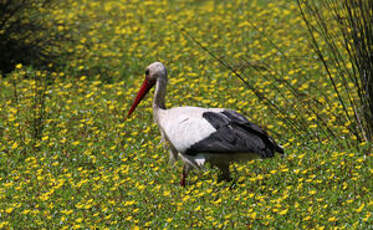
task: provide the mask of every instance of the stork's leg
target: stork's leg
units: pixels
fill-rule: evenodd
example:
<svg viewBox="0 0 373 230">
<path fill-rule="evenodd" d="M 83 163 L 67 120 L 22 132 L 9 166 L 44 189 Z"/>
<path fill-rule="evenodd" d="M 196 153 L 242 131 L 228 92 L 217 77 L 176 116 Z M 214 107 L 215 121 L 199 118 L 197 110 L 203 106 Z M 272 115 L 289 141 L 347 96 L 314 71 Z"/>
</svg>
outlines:
<svg viewBox="0 0 373 230">
<path fill-rule="evenodd" d="M 180 183 L 181 186 L 185 187 L 185 181 L 187 176 L 190 169 L 190 166 L 186 164 L 184 164 L 183 168 L 182 177 Z"/>
<path fill-rule="evenodd" d="M 174 147 L 170 146 L 169 155 L 169 163 L 172 167 L 173 166 L 178 158 L 178 153 L 176 149 Z"/>
<path fill-rule="evenodd" d="M 232 180 L 229 169 L 229 164 L 224 164 L 226 165 L 218 165 L 218 167 L 221 171 L 221 173 L 218 177 L 218 182 L 221 182 L 223 180 L 228 181 L 228 182 Z"/>
<path fill-rule="evenodd" d="M 163 142 L 163 147 L 166 151 L 169 146 L 169 163 L 172 167 L 176 161 L 178 157 L 178 153 L 176 149 L 170 144 L 169 145 L 167 144 L 164 132 L 160 129 L 161 136 L 161 140 L 159 144 L 162 144 Z"/>
</svg>

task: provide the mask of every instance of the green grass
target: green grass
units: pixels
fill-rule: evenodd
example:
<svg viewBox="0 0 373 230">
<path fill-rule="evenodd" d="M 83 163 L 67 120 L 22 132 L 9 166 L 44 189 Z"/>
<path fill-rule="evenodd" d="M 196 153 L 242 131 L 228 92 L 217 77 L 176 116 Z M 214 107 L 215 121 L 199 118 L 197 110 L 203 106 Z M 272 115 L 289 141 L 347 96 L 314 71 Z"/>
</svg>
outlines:
<svg viewBox="0 0 373 230">
<path fill-rule="evenodd" d="M 372 157 L 367 152 L 372 143 L 365 143 L 349 148 L 345 140 L 348 130 L 334 123 L 331 112 L 340 113 L 336 97 L 324 77 L 321 63 L 314 60 L 306 42 L 305 33 L 294 3 L 285 1 L 269 4 L 241 1 L 235 4 L 225 1 L 190 1 L 133 3 L 124 1 L 78 1 L 60 12 L 53 12 L 70 26 L 65 29 L 77 30 L 78 43 L 66 44 L 66 48 L 74 50 L 63 71 L 45 72 L 20 66 L 10 75 L 0 80 L 0 228 L 11 229 L 35 228 L 56 229 L 127 229 L 189 229 L 193 228 L 208 229 L 367 229 L 372 227 Z M 186 188 L 179 186 L 182 162 L 178 162 L 174 167 L 168 165 L 168 153 L 161 144 L 158 129 L 152 120 L 151 97 L 147 97 L 129 120 L 124 119 L 142 79 L 144 68 L 154 60 L 163 61 L 169 70 L 170 85 L 167 100 L 167 107 L 188 105 L 233 108 L 276 134 L 276 139 L 285 146 L 286 156 L 232 165 L 231 169 L 236 183 L 216 183 L 217 169 L 191 173 Z M 340 134 L 341 138 L 329 139 L 321 134 L 314 125 L 315 119 L 310 115 L 307 124 L 320 136 L 321 142 L 316 141 L 314 136 L 298 135 L 288 131 L 287 126 L 237 80 L 191 41 L 185 38 L 171 21 L 177 22 L 216 53 L 238 66 L 245 57 L 260 63 L 270 63 L 280 78 L 287 79 L 303 92 L 316 97 L 324 92 L 335 105 L 322 113 L 328 120 L 328 125 Z M 272 99 L 281 104 L 281 99 L 273 90 L 274 81 L 271 74 L 244 70 L 245 76 Z M 43 130 L 40 140 L 33 138 L 34 123 L 43 114 Z M 267 39 L 278 45 L 290 58 L 284 59 Z M 44 113 L 40 112 L 40 95 L 45 92 Z M 289 94 L 287 100 L 296 104 L 298 99 Z M 45 77 L 50 83 L 43 89 Z"/>
</svg>

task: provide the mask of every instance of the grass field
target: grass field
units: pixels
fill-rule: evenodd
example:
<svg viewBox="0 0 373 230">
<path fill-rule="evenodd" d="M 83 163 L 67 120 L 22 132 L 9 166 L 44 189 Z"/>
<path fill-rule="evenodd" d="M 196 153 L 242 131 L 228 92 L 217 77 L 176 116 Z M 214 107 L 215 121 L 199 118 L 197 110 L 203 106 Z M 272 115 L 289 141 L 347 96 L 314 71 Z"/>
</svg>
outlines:
<svg viewBox="0 0 373 230">
<path fill-rule="evenodd" d="M 373 229 L 372 175 L 372 154 L 366 154 L 372 143 L 363 142 L 357 146 L 348 144 L 346 138 L 354 138 L 347 128 L 350 124 L 338 124 L 336 115 L 343 113 L 322 66 L 313 53 L 307 40 L 307 33 L 295 2 L 283 0 L 273 1 L 91 1 L 71 1 L 49 14 L 62 23 L 58 30 L 74 31 L 74 39 L 63 45 L 71 55 L 61 60 L 66 68 L 55 72 L 39 70 L 29 66 L 17 65 L 16 70 L 0 79 L 0 229 L 235 229 Z M 231 166 L 236 183 L 216 183 L 217 169 L 192 173 L 185 188 L 179 186 L 182 163 L 178 162 L 174 167 L 168 166 L 168 153 L 161 144 L 157 126 L 153 123 L 151 109 L 152 97 L 148 96 L 129 120 L 124 118 L 144 76 L 144 68 L 153 61 L 162 61 L 169 70 L 169 83 L 166 106 L 192 106 L 232 108 L 264 127 L 285 147 L 286 156 L 265 160 L 257 160 Z M 276 115 L 232 74 L 193 42 L 185 33 L 190 34 L 215 54 L 237 68 L 257 89 L 275 103 L 286 108 L 287 116 L 295 120 L 303 110 L 299 105 L 311 98 L 326 97 L 330 102 L 320 105 L 319 112 L 327 122 L 326 126 L 339 135 L 332 139 L 321 132 L 317 118 L 311 114 L 304 114 L 305 125 L 314 135 L 290 132 L 280 113 Z M 285 80 L 308 97 L 302 98 L 294 97 L 280 80 Z M 271 65 L 271 71 L 260 71 L 261 65 Z M 260 69 L 243 68 L 249 62 Z M 276 91 L 274 85 L 283 91 Z"/>
</svg>

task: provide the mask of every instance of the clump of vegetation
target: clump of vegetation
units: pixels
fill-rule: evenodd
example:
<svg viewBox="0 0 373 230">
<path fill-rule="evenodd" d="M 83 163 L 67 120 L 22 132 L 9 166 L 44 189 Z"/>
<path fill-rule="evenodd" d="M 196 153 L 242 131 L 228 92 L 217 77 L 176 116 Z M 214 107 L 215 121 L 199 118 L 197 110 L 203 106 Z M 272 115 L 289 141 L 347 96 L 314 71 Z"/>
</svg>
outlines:
<svg viewBox="0 0 373 230">
<path fill-rule="evenodd" d="M 316 2 L 303 1 L 297 0 L 304 21 L 311 36 L 312 47 L 325 68 L 326 74 L 330 81 L 337 96 L 344 113 L 339 116 L 343 122 L 348 123 L 347 127 L 354 133 L 358 142 L 369 141 L 373 141 L 373 41 L 373 13 L 372 9 L 373 5 L 372 1 L 355 0 L 339 1 L 333 0 Z"/>
<path fill-rule="evenodd" d="M 60 56 L 63 55 L 62 43 L 68 41 L 71 37 L 64 28 L 63 22 L 56 21 L 50 12 L 56 9 L 62 1 L 44 0 L 4 0 L 0 2 L 0 54 L 0 73 L 8 73 L 14 69 L 17 64 L 21 63 L 25 65 L 33 65 L 34 67 L 46 69 L 51 64 L 60 64 Z"/>
</svg>

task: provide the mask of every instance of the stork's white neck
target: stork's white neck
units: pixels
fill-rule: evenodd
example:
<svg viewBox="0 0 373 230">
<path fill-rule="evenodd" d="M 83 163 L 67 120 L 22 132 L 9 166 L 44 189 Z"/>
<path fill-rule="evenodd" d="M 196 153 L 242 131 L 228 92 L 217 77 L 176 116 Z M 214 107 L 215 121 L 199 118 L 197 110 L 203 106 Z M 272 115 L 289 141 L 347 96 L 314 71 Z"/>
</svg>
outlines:
<svg viewBox="0 0 373 230">
<path fill-rule="evenodd" d="M 159 117 L 159 114 L 160 110 L 164 110 L 166 109 L 165 104 L 165 99 L 167 84 L 167 79 L 162 78 L 158 78 L 156 84 L 154 97 L 153 102 L 153 112 L 154 120 L 157 121 L 158 121 Z"/>
</svg>

